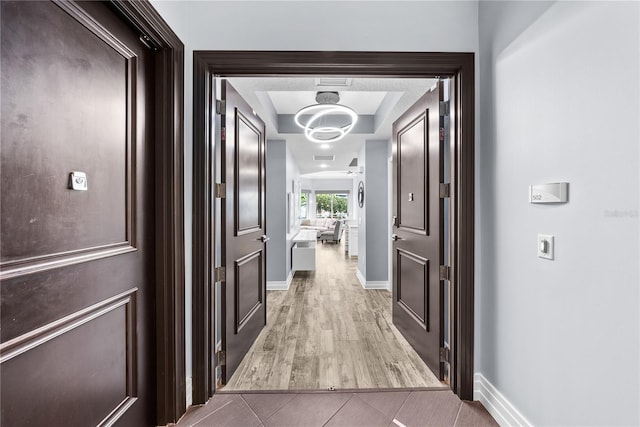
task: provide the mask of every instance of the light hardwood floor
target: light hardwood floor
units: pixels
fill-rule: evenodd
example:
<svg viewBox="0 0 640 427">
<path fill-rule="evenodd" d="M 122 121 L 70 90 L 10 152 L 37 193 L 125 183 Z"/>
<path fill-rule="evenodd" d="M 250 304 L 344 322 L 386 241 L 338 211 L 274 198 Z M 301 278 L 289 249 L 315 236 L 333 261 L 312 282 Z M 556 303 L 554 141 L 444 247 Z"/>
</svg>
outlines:
<svg viewBox="0 0 640 427">
<path fill-rule="evenodd" d="M 267 297 L 267 324 L 223 391 L 256 390 L 298 390 L 335 388 L 340 389 L 434 387 L 446 387 L 432 373 L 391 322 L 391 292 L 379 290 L 364 290 L 356 277 L 357 258 L 350 259 L 345 256 L 343 244 L 317 244 L 317 270 L 313 272 L 296 272 L 289 291 L 269 291 Z"/>
</svg>

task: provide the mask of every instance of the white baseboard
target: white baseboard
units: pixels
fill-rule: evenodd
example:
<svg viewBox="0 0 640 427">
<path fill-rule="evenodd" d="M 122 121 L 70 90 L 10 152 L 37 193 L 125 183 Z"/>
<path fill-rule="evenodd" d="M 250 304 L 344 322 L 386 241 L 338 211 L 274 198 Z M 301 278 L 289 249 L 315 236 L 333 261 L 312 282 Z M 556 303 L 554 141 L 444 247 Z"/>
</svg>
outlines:
<svg viewBox="0 0 640 427">
<path fill-rule="evenodd" d="M 192 395 L 193 391 L 192 386 L 192 377 L 188 376 L 190 377 L 186 377 L 186 408 L 189 408 L 192 404 Z"/>
<path fill-rule="evenodd" d="M 274 281 L 267 281 L 267 283 L 266 287 L 267 291 L 285 291 L 289 290 L 291 283 L 293 279 L 293 271 L 291 271 L 286 281 L 280 281 L 282 282 Z"/>
<path fill-rule="evenodd" d="M 497 421 L 500 426 L 519 426 L 528 427 L 532 425 L 507 399 L 503 394 L 499 391 L 480 373 L 475 373 L 474 378 L 474 400 L 480 401 L 487 410 L 493 417 Z"/>
<path fill-rule="evenodd" d="M 356 269 L 356 275 L 360 283 L 364 289 L 371 290 L 386 290 L 391 291 L 390 285 L 388 281 L 367 281 L 362 274 L 359 269 Z"/>
</svg>

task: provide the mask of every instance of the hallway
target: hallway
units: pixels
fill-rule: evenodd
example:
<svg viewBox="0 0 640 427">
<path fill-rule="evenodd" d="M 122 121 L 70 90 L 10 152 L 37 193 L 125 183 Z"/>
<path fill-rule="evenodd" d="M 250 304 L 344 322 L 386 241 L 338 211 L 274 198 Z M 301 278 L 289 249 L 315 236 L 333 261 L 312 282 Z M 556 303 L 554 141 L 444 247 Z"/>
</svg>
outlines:
<svg viewBox="0 0 640 427">
<path fill-rule="evenodd" d="M 313 272 L 296 272 L 289 291 L 269 291 L 267 298 L 267 324 L 223 391 L 271 390 L 325 390 L 330 387 L 340 390 L 382 388 L 445 387 L 434 375 L 393 325 L 391 317 L 391 293 L 384 290 L 364 290 L 356 277 L 357 258 L 346 257 L 343 242 L 339 244 L 317 244 L 317 269 Z"/>
</svg>

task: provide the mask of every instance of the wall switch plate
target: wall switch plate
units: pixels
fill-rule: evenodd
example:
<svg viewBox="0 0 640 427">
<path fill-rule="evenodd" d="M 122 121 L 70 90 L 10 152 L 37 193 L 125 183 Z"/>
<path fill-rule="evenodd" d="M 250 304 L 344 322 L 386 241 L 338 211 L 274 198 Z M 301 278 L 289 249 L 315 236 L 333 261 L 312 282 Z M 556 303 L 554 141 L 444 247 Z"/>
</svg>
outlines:
<svg viewBox="0 0 640 427">
<path fill-rule="evenodd" d="M 554 258 L 554 236 L 552 235 L 538 234 L 538 240 L 537 238 L 538 245 L 537 254 L 538 252 L 538 257 L 546 259 L 553 260 Z"/>
</svg>

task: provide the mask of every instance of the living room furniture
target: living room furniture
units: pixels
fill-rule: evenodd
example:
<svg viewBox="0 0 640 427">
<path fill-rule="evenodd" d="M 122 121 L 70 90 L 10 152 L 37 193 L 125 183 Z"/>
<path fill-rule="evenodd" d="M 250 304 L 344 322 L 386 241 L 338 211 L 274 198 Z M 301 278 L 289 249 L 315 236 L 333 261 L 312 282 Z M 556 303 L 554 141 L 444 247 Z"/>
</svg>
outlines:
<svg viewBox="0 0 640 427">
<path fill-rule="evenodd" d="M 300 223 L 300 230 L 314 230 L 318 232 L 326 231 L 330 231 L 334 229 L 336 220 L 331 218 L 315 218 L 311 219 L 302 219 Z"/>
<path fill-rule="evenodd" d="M 294 244 L 292 248 L 292 271 L 311 271 L 315 270 L 316 246 L 317 231 L 313 230 L 301 230 L 293 239 Z"/>
<path fill-rule="evenodd" d="M 332 241 L 338 243 L 342 237 L 343 229 L 342 225 L 343 221 L 336 221 L 333 231 L 324 231 L 320 233 L 318 237 L 320 241 L 324 242 L 327 241 Z"/>
</svg>

